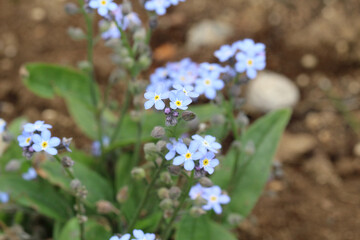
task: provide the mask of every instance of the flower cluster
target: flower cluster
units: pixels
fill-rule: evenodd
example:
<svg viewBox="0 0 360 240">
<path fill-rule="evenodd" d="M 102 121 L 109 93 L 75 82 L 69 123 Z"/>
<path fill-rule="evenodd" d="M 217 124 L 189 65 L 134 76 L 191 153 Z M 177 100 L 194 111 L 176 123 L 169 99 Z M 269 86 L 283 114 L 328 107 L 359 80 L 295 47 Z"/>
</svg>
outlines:
<svg viewBox="0 0 360 240">
<path fill-rule="evenodd" d="M 130 240 L 155 240 L 156 237 L 155 234 L 151 233 L 145 233 L 141 230 L 139 230 L 135 229 L 136 230 L 133 230 L 133 238 Z M 108 240 L 129 240 L 131 237 L 131 235 L 127 233 L 120 237 L 118 236 L 113 236 Z"/>
<path fill-rule="evenodd" d="M 172 5 L 176 5 L 180 2 L 185 2 L 185 0 L 149 0 L 145 2 L 145 9 L 149 11 L 154 11 L 159 15 L 163 15 L 166 13 L 166 9 L 170 7 Z"/>
<path fill-rule="evenodd" d="M 51 155 L 57 155 L 59 149 L 63 148 L 68 149 L 68 141 L 60 146 L 61 142 L 59 138 L 55 137 L 51 137 L 51 133 L 48 129 L 52 129 L 52 126 L 43 122 L 45 121 L 37 121 L 34 123 L 28 123 L 24 125 L 22 135 L 18 136 L 17 138 L 20 147 L 23 147 L 24 153 L 26 156 L 30 153 L 30 157 L 33 152 L 39 152 L 44 151 Z"/>
<path fill-rule="evenodd" d="M 6 121 L 4 119 L 0 118 L 0 134 L 4 132 L 6 127 Z"/>
<path fill-rule="evenodd" d="M 197 198 L 201 198 L 205 199 L 207 203 L 202 206 L 202 210 L 203 209 L 207 211 L 213 209 L 217 215 L 222 213 L 222 209 L 221 205 L 230 203 L 230 197 L 227 195 L 222 193 L 222 189 L 218 186 L 214 186 L 206 188 L 202 186 L 198 183 L 190 189 L 189 195 L 192 200 L 196 200 Z"/>
<path fill-rule="evenodd" d="M 223 45 L 219 50 L 215 51 L 214 55 L 218 58 L 220 62 L 225 62 L 235 57 L 236 62 L 235 67 L 236 72 L 241 73 L 246 72 L 247 77 L 251 79 L 255 78 L 257 75 L 257 71 L 265 69 L 266 64 L 265 49 L 265 45 L 262 43 L 256 43 L 251 39 L 244 39 L 236 42 L 231 45 Z"/>
<path fill-rule="evenodd" d="M 193 135 L 192 138 L 193 139 L 190 143 L 188 148 L 181 138 L 177 141 L 174 139 L 170 139 L 171 143 L 168 143 L 166 146 L 169 151 L 165 157 L 168 161 L 169 160 L 173 159 L 173 164 L 177 166 L 183 164 L 186 170 L 192 171 L 195 167 L 197 171 L 202 169 L 211 175 L 214 171 L 214 168 L 219 164 L 219 160 L 215 158 L 215 152 L 216 154 L 220 148 L 221 150 L 221 145 L 216 142 L 216 138 L 209 135 L 202 137 L 199 135 Z M 198 159 L 200 162 L 195 163 Z M 175 155 L 178 154 L 178 156 Z"/>
</svg>

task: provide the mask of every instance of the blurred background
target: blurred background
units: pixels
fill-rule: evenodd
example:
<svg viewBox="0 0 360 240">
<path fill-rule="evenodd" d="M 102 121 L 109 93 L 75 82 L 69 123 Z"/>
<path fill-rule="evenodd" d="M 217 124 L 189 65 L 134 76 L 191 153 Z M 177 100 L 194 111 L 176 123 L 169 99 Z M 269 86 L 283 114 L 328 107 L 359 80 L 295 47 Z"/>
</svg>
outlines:
<svg viewBox="0 0 360 240">
<path fill-rule="evenodd" d="M 248 100 L 246 107 L 252 120 L 279 106 L 290 106 L 294 108 L 292 119 L 284 135 L 274 162 L 273 173 L 265 192 L 250 217 L 243 222 L 238 230 L 239 239 L 256 240 L 300 240 L 304 239 L 349 240 L 360 239 L 360 100 L 360 1 L 353 0 L 188 0 L 173 8 L 164 16 L 159 18 L 159 25 L 152 38 L 153 60 L 152 69 L 166 63 L 188 57 L 198 62 L 217 62 L 212 53 L 222 45 L 246 38 L 265 43 L 267 47 L 267 69 L 243 91 Z M 45 100 L 34 95 L 23 85 L 19 73 L 23 63 L 40 61 L 74 66 L 86 57 L 86 42 L 75 42 L 66 34 L 69 26 L 80 27 L 85 26 L 81 16 L 69 16 L 63 11 L 67 0 L 0 0 L 0 117 L 8 121 L 22 115 L 33 121 L 41 119 L 53 125 L 56 132 L 63 136 L 74 137 L 76 145 L 85 149 L 90 147 L 90 141 L 83 136 L 69 115 L 62 99 Z M 96 45 L 95 60 L 97 78 L 102 87 L 106 84 L 110 71 L 114 69 L 109 57 L 110 52 L 101 41 Z M 120 101 L 123 88 L 119 86 L 113 93 Z M 141 15 L 145 16 L 143 10 L 138 8 Z"/>
</svg>

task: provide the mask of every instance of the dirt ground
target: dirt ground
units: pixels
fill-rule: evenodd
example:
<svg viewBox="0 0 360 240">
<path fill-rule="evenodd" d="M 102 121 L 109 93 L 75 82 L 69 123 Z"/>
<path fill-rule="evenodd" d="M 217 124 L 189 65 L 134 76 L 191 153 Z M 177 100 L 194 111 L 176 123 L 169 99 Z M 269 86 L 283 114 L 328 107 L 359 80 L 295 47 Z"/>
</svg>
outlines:
<svg viewBox="0 0 360 240">
<path fill-rule="evenodd" d="M 221 44 L 203 47 L 193 50 L 187 49 L 188 32 L 195 24 L 205 19 L 210 19 L 223 22 L 232 28 L 232 33 L 224 43 L 230 43 L 239 39 L 252 38 L 267 45 L 267 69 L 286 75 L 295 82 L 301 93 L 301 100 L 294 109 L 294 113 L 276 157 L 274 176 L 268 183 L 267 189 L 249 218 L 241 224 L 238 233 L 239 239 L 254 240 L 360 240 L 360 141 L 359 137 L 360 111 L 359 101 L 360 93 L 360 2 L 356 0 L 305 0 L 301 1 L 281 0 L 187 0 L 159 19 L 159 28 L 155 31 L 152 43 L 154 51 L 154 67 L 169 61 L 190 57 L 196 61 L 216 61 L 212 54 Z M 42 61 L 67 65 L 74 65 L 86 57 L 84 42 L 75 42 L 66 35 L 68 26 L 84 26 L 80 16 L 68 17 L 63 10 L 64 0 L 0 0 L 0 116 L 9 121 L 24 114 L 31 120 L 43 119 L 52 124 L 61 135 L 75 137 L 77 145 L 85 148 L 89 147 L 89 141 L 85 139 L 70 117 L 61 99 L 48 100 L 37 97 L 27 90 L 19 77 L 19 68 L 26 62 Z M 95 54 L 96 74 L 99 82 L 104 83 L 107 75 L 112 68 L 108 55 L 109 50 L 98 43 Z"/>
</svg>

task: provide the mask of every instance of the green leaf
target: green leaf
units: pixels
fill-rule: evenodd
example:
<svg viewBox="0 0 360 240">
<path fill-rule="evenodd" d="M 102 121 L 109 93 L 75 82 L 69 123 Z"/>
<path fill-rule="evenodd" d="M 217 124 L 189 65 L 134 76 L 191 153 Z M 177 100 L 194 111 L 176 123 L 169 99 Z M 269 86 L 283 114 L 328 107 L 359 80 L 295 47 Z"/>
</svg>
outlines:
<svg viewBox="0 0 360 240">
<path fill-rule="evenodd" d="M 223 188 L 227 189 L 230 185 L 233 186 L 231 197 L 231 201 L 228 207 L 228 210 L 236 212 L 244 216 L 249 214 L 259 198 L 268 179 L 270 172 L 271 164 L 280 138 L 289 120 L 291 113 L 288 109 L 274 111 L 256 121 L 243 135 L 241 139 L 242 147 L 251 141 L 255 144 L 255 152 L 252 156 L 247 154 L 241 149 L 234 149 L 234 147 L 229 151 L 225 159 L 222 163 L 222 168 L 216 171 L 212 179 L 215 184 L 219 185 Z M 235 160 L 238 167 L 238 171 L 234 182 L 230 182 Z"/>
<path fill-rule="evenodd" d="M 18 118 L 17 118 L 10 123 L 8 127 L 8 131 L 14 136 L 16 137 L 21 134 L 23 129 L 22 128 L 22 124 L 26 123 L 27 121 L 28 120 L 24 117 L 20 117 Z"/>
<path fill-rule="evenodd" d="M 85 238 L 86 240 L 90 240 L 109 239 L 111 236 L 110 228 L 109 226 L 100 224 L 100 223 L 93 219 L 89 219 L 85 224 Z M 77 218 L 71 218 L 66 224 L 59 235 L 60 236 L 56 239 L 59 240 L 80 240 L 80 226 Z"/>
<path fill-rule="evenodd" d="M 22 154 L 22 149 L 23 148 L 19 147 L 18 143 L 14 141 L 15 142 L 11 142 L 9 146 L 6 149 L 3 155 L 1 156 L 0 157 L 0 170 L 4 170 L 8 162 L 13 159 L 22 159 L 24 158 Z"/>
<path fill-rule="evenodd" d="M 11 197 L 11 200 L 16 202 L 21 205 L 32 208 L 39 212 L 39 213 L 51 218 L 62 221 L 67 220 L 72 214 L 71 206 L 69 204 L 60 193 L 55 191 L 52 186 L 45 182 L 39 179 L 31 181 L 27 181 L 23 180 L 20 176 L 14 175 L 0 175 L 0 187 L 1 191 L 4 191 L 9 193 Z"/>
<path fill-rule="evenodd" d="M 236 240 L 237 238 L 225 228 L 217 223 L 209 219 L 209 217 L 205 215 L 197 218 L 192 217 L 189 215 L 185 215 L 181 220 L 178 226 L 175 236 L 175 240 L 197 240 L 201 239 L 212 240 Z"/>
<path fill-rule="evenodd" d="M 73 168 L 74 174 L 82 183 L 87 189 L 88 193 L 85 203 L 90 207 L 95 207 L 97 201 L 102 200 L 113 201 L 113 193 L 112 188 L 110 183 L 96 172 L 84 165 L 79 162 L 75 162 Z M 58 162 L 52 161 L 45 161 L 40 166 L 42 170 L 40 173 L 42 177 L 46 179 L 51 183 L 58 186 L 67 191 L 71 191 L 70 186 L 70 180 L 66 173 L 62 168 Z"/>
</svg>

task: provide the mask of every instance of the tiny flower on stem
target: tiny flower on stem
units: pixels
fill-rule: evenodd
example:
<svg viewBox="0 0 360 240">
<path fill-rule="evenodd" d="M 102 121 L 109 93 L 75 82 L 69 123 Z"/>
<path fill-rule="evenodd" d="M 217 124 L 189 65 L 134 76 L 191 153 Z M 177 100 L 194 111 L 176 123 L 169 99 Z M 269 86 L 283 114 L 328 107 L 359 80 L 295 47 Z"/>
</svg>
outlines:
<svg viewBox="0 0 360 240">
<path fill-rule="evenodd" d="M 27 172 L 22 174 L 22 178 L 27 181 L 29 181 L 35 179 L 37 176 L 36 170 L 35 169 L 31 167 L 32 168 L 29 168 Z"/>
<path fill-rule="evenodd" d="M 42 132 L 44 131 L 52 128 L 52 126 L 48 124 L 45 124 L 45 122 L 39 120 L 34 123 L 28 123 L 24 125 L 24 131 L 32 133 L 36 131 Z"/>
<path fill-rule="evenodd" d="M 20 134 L 17 138 L 20 147 L 25 147 L 30 146 L 30 145 L 32 141 L 32 133 L 26 132 L 24 131 L 21 136 Z"/>
<path fill-rule="evenodd" d="M 145 92 L 144 97 L 149 100 L 145 102 L 144 106 L 146 110 L 149 109 L 155 105 L 155 109 L 159 110 L 163 110 L 165 108 L 165 104 L 163 101 L 163 99 L 165 99 L 169 98 L 169 93 L 167 92 L 163 92 L 159 91 L 155 92 L 147 91 L 149 92 Z"/>
<path fill-rule="evenodd" d="M 170 0 L 150 0 L 145 3 L 145 9 L 149 11 L 154 11 L 159 15 L 164 15 L 166 13 L 166 9 L 171 5 L 169 1 Z"/>
<path fill-rule="evenodd" d="M 141 230 L 134 229 L 133 234 L 135 238 L 131 239 L 134 240 L 155 240 L 155 234 L 151 233 L 145 233 Z"/>
<path fill-rule="evenodd" d="M 212 186 L 214 187 L 207 188 L 204 190 L 203 197 L 205 199 L 208 201 L 206 205 L 202 206 L 204 210 L 208 210 L 213 209 L 217 215 L 222 213 L 222 209 L 221 204 L 228 204 L 230 201 L 230 197 L 227 195 L 221 193 L 221 188 L 218 186 Z"/>
<path fill-rule="evenodd" d="M 212 152 L 207 152 L 205 156 L 204 157 L 200 159 L 200 168 L 204 168 L 204 170 L 210 174 L 212 174 L 214 172 L 214 168 L 219 164 L 219 160 L 215 158 L 215 154 Z"/>
<path fill-rule="evenodd" d="M 193 135 L 192 137 L 199 145 L 199 151 L 203 153 L 204 154 L 206 154 L 207 150 L 211 151 L 212 152 L 217 153 L 220 148 L 221 150 L 221 144 L 220 144 L 216 142 L 216 138 L 210 135 L 206 135 L 204 138 L 199 135 Z"/>
<path fill-rule="evenodd" d="M 183 143 L 176 146 L 176 150 L 179 155 L 180 153 L 180 156 L 175 157 L 175 158 L 173 162 L 174 165 L 180 165 L 184 163 L 184 168 L 189 171 L 193 170 L 195 166 L 194 160 L 199 160 L 202 156 L 202 152 L 201 154 L 198 150 L 198 143 L 194 141 L 193 140 L 190 144 L 189 148 L 184 144 Z"/>
<path fill-rule="evenodd" d="M 33 141 L 34 143 L 32 147 L 37 152 L 44 151 L 51 155 L 56 155 L 58 152 L 56 148 L 60 143 L 61 142 L 59 138 L 55 137 L 51 137 L 51 135 L 50 131 L 46 130 L 41 133 L 41 137 L 39 134 L 35 134 L 33 137 Z"/>
<path fill-rule="evenodd" d="M 106 16 L 107 15 L 109 11 L 113 11 L 116 10 L 117 6 L 117 4 L 112 1 L 114 0 L 90 0 L 89 5 L 91 8 L 96 9 L 97 9 L 98 13 L 102 16 Z"/>
<path fill-rule="evenodd" d="M 170 101 L 170 107 L 175 110 L 175 109 L 179 109 L 184 110 L 188 109 L 188 105 L 192 102 L 191 98 L 185 95 L 182 91 L 178 91 L 177 93 L 171 92 L 169 95 Z"/>
</svg>

